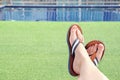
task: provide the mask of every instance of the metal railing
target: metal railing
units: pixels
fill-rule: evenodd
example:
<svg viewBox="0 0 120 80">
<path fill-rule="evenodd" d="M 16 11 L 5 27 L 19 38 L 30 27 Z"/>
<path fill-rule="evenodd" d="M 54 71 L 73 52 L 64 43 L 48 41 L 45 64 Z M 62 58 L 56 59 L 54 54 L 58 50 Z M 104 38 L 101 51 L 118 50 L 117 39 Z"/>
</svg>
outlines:
<svg viewBox="0 0 120 80">
<path fill-rule="evenodd" d="M 38 6 L 4 6 L 1 10 L 0 16 L 1 16 L 0 20 L 16 20 L 20 21 L 18 20 L 27 21 L 120 21 L 120 6 L 114 5 L 113 6 L 109 5 L 110 6 L 106 5 L 102 6 L 99 5 L 95 6 L 97 5 L 91 6 L 93 5 L 88 5 L 72 6 L 50 5 L 48 6 L 40 5 Z"/>
<path fill-rule="evenodd" d="M 54 1 L 52 2 L 48 1 L 39 2 L 41 1 L 36 2 L 32 1 L 15 1 L 11 0 L 11 3 L 10 1 L 6 2 L 1 2 L 5 4 L 5 5 L 0 7 L 0 20 L 14 20 L 37 21 L 120 21 L 120 1 L 85 1 L 81 2 L 80 0 L 75 2 L 71 1 Z M 8 1 L 6 0 L 1 0 L 4 1 Z"/>
<path fill-rule="evenodd" d="M 38 1 L 40 0 L 36 1 L 32 0 L 25 1 L 27 0 L 18 0 L 20 1 L 12 0 L 2 0 L 0 1 L 6 5 L 17 5 L 15 4 L 19 5 L 17 4 L 21 5 L 25 4 L 23 5 L 107 5 L 105 4 L 109 5 L 113 4 L 111 5 L 120 5 L 120 0 L 116 1 L 80 1 L 82 0 L 74 1 L 67 1 L 65 0 L 61 1 L 63 0 L 59 1 L 55 0 L 57 1 L 52 0 L 54 1 L 47 1 L 49 0 L 43 1 Z"/>
</svg>

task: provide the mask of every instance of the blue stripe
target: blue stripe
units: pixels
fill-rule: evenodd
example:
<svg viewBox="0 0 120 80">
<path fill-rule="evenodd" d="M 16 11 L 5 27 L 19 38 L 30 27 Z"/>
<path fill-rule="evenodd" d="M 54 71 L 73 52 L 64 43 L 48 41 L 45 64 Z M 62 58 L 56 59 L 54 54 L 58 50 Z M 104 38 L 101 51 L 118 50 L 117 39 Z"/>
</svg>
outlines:
<svg viewBox="0 0 120 80">
<path fill-rule="evenodd" d="M 25 5 L 21 6 L 17 5 L 14 5 L 10 6 L 8 5 L 3 7 L 8 8 L 120 8 L 120 5 L 64 5 L 66 6 L 60 5 L 36 5 L 38 6 L 30 5 Z"/>
</svg>

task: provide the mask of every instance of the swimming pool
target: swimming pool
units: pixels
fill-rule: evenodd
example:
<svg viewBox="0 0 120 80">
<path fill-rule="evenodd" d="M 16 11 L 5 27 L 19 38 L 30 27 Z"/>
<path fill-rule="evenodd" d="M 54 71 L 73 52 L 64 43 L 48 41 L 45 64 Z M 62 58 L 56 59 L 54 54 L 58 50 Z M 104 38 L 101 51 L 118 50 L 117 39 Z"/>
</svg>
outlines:
<svg viewBox="0 0 120 80">
<path fill-rule="evenodd" d="M 120 21 L 120 8 L 77 8 L 79 7 L 72 8 L 66 7 L 68 8 L 60 7 L 62 8 L 56 7 L 58 8 L 53 7 L 49 8 L 51 7 L 36 7 L 38 8 L 34 7 L 4 7 L 0 9 L 0 20 L 5 20 L 5 21 L 9 20 L 22 21 Z"/>
</svg>

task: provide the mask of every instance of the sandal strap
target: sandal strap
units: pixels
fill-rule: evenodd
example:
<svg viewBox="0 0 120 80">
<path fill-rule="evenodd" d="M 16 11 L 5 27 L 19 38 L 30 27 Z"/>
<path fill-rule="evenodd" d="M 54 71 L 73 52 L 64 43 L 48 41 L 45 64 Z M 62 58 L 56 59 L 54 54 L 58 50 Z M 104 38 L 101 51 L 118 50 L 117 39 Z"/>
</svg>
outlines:
<svg viewBox="0 0 120 80">
<path fill-rule="evenodd" d="M 96 56 L 95 59 L 94 58 L 93 63 L 97 66 L 99 62 Z"/>
<path fill-rule="evenodd" d="M 75 56 L 75 51 L 80 42 L 79 39 L 77 39 L 73 42 L 72 49 L 72 55 Z"/>
</svg>

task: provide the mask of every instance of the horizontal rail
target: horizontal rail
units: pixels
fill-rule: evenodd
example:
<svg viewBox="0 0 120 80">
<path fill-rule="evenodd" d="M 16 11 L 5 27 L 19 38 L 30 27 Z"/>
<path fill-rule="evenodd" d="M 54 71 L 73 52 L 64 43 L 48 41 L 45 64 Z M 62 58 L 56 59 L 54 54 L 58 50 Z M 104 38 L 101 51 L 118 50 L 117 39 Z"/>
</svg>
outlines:
<svg viewBox="0 0 120 80">
<path fill-rule="evenodd" d="M 120 8 L 120 5 L 72 5 L 74 6 L 70 5 L 66 6 L 60 5 L 45 5 L 33 6 L 34 5 L 30 6 L 31 5 L 26 6 L 22 5 L 24 6 L 18 6 L 20 5 L 17 6 L 13 5 L 15 6 L 8 5 L 7 6 L 3 6 L 3 7 L 8 8 Z"/>
<path fill-rule="evenodd" d="M 57 4 L 55 3 L 63 4 L 67 4 L 65 3 L 70 4 L 120 4 L 120 1 L 10 1 L 12 2 L 7 2 L 13 4 L 13 3 L 16 4 L 50 4 L 48 3 Z"/>
</svg>

